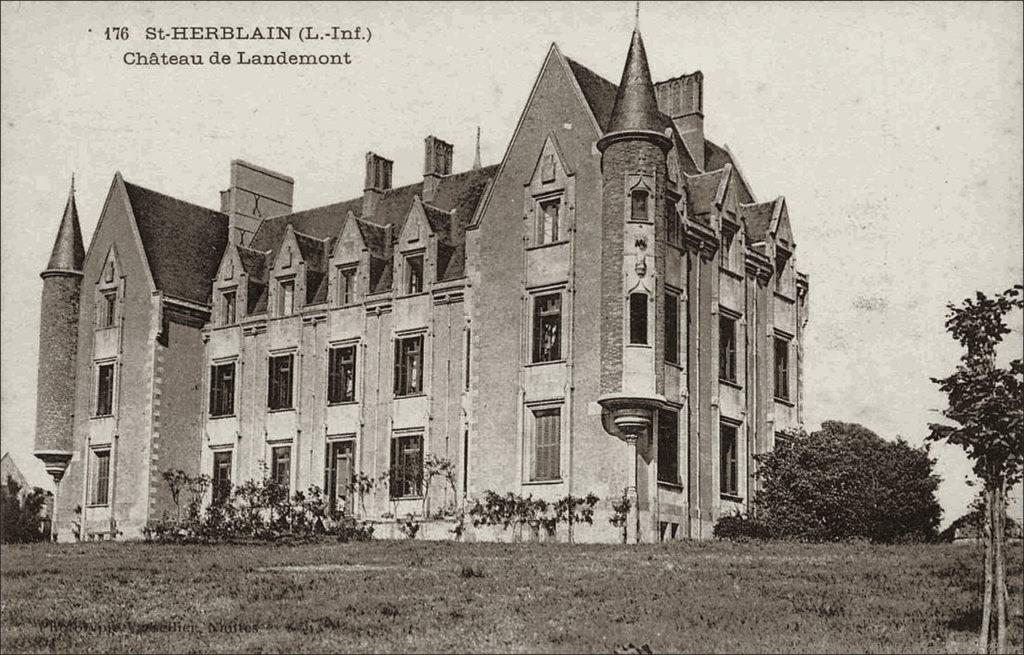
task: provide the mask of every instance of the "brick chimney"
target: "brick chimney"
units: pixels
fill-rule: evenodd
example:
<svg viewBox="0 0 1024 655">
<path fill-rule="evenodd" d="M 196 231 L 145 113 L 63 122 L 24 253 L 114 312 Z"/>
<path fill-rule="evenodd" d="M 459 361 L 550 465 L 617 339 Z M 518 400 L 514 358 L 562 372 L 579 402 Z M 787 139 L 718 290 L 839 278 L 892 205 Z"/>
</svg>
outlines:
<svg viewBox="0 0 1024 655">
<path fill-rule="evenodd" d="M 705 166 L 705 149 L 703 115 L 703 74 L 699 71 L 657 83 L 655 89 L 659 110 L 671 118 L 682 139 L 695 161 L 697 168 L 703 171 Z"/>
<path fill-rule="evenodd" d="M 366 157 L 366 167 L 362 213 L 362 217 L 372 217 L 384 192 L 392 188 L 392 173 L 393 161 L 371 152 L 367 152 Z"/>
<path fill-rule="evenodd" d="M 453 155 L 453 146 L 433 136 L 427 136 L 425 141 L 424 178 L 422 200 L 426 202 L 432 201 L 442 178 L 451 174 Z"/>
<path fill-rule="evenodd" d="M 232 243 L 248 246 L 263 220 L 275 216 L 291 213 L 292 209 L 294 184 L 293 178 L 242 160 L 232 160 L 230 171 L 230 187 L 221 193 L 221 211 L 230 216 L 230 232 L 229 237 Z"/>
</svg>

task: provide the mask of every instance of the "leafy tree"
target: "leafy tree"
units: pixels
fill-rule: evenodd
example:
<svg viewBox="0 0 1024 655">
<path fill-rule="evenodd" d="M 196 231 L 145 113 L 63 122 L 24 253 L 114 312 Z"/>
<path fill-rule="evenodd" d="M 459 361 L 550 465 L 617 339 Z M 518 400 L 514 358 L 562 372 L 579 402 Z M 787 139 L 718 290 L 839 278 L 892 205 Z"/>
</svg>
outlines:
<svg viewBox="0 0 1024 655">
<path fill-rule="evenodd" d="M 9 475 L 5 484 L 0 486 L 0 535 L 2 543 L 25 543 L 45 540 L 46 536 L 42 525 L 43 521 L 41 514 L 46 501 L 46 492 L 37 487 L 27 494 L 21 494 L 22 487 Z"/>
<path fill-rule="evenodd" d="M 979 649 L 988 653 L 990 643 L 992 600 L 996 608 L 995 637 L 997 652 L 1005 654 L 1007 646 L 1007 600 L 1004 541 L 1007 492 L 1020 482 L 1024 465 L 1024 362 L 1020 359 L 1012 360 L 1006 368 L 997 365 L 996 350 L 1010 330 L 1005 317 L 1012 311 L 1024 308 L 1024 286 L 1016 285 L 992 298 L 979 291 L 974 299 L 967 298 L 959 305 L 949 304 L 945 328 L 964 349 L 959 365 L 950 376 L 931 379 L 947 397 L 948 406 L 942 415 L 954 424 L 931 424 L 929 439 L 961 446 L 972 461 L 974 473 L 981 479 L 985 496 L 985 583 Z"/>
<path fill-rule="evenodd" d="M 930 458 L 927 446 L 915 449 L 901 439 L 887 441 L 860 424 L 825 420 L 820 430 L 808 434 L 802 430 L 792 432 L 785 446 L 757 457 L 760 464 L 758 472 L 762 485 L 754 500 L 757 525 L 750 524 L 758 535 L 821 541 L 833 541 L 860 538 L 882 543 L 934 540 L 941 517 L 941 508 L 934 495 L 940 480 L 933 472 L 934 460 Z"/>
</svg>

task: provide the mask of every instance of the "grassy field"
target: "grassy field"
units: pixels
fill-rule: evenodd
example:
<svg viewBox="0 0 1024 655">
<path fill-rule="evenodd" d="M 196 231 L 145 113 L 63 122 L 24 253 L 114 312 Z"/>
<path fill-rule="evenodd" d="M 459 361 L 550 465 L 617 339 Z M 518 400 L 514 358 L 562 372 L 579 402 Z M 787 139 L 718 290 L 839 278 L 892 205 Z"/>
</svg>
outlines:
<svg viewBox="0 0 1024 655">
<path fill-rule="evenodd" d="M 568 651 L 611 652 L 624 644 L 649 645 L 654 652 L 969 652 L 979 620 L 979 549 L 973 545 L 907 546 L 681 543 L 636 547 L 547 544 L 465 544 L 414 542 L 374 542 L 369 544 L 280 546 L 182 546 L 112 543 L 3 547 L 0 568 L 0 651 L 180 652 L 475 651 Z M 1022 563 L 1019 549 L 1013 549 L 1010 569 L 1014 649 L 1021 646 Z"/>
</svg>

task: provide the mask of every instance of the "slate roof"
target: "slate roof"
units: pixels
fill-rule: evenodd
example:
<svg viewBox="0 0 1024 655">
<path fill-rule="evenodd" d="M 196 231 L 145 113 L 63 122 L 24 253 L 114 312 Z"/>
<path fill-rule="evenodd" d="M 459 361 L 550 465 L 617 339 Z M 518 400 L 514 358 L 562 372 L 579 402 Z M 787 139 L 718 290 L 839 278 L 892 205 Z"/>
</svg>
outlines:
<svg viewBox="0 0 1024 655">
<path fill-rule="evenodd" d="M 666 126 L 665 116 L 659 110 L 642 37 L 638 29 L 634 29 L 628 53 L 615 99 L 615 103 L 608 123 L 607 132 L 615 132 L 631 130 L 643 130 L 661 132 Z"/>
<path fill-rule="evenodd" d="M 688 209 L 692 216 L 696 217 L 714 210 L 718 190 L 725 172 L 724 170 L 716 170 L 686 178 L 686 182 Z"/>
<path fill-rule="evenodd" d="M 297 231 L 294 234 L 301 256 L 307 267 L 307 270 L 312 269 L 322 271 L 326 266 L 327 241 L 309 236 Z"/>
<path fill-rule="evenodd" d="M 85 253 L 77 209 L 74 196 L 74 190 L 72 186 L 46 270 L 82 271 L 84 262 Z"/>
<path fill-rule="evenodd" d="M 774 212 L 775 201 L 740 206 L 740 217 L 745 220 L 748 239 L 750 243 L 756 243 L 764 241 L 769 231 Z"/>
<path fill-rule="evenodd" d="M 212 284 L 228 240 L 228 215 L 196 205 L 126 182 L 126 189 L 155 285 L 166 295 L 202 304 L 208 303 Z"/>
<path fill-rule="evenodd" d="M 244 270 L 250 280 L 266 281 L 269 264 L 267 260 L 267 253 L 255 250 L 242 246 L 236 246 L 237 251 Z"/>
<path fill-rule="evenodd" d="M 741 203 L 752 203 L 754 199 L 741 175 L 737 175 L 736 166 L 735 162 L 727 150 L 709 141 L 705 141 L 705 171 L 716 170 L 722 168 L 727 164 L 731 164 L 734 170 L 733 181 L 739 180 L 739 184 L 737 188 L 737 200 Z"/>
</svg>

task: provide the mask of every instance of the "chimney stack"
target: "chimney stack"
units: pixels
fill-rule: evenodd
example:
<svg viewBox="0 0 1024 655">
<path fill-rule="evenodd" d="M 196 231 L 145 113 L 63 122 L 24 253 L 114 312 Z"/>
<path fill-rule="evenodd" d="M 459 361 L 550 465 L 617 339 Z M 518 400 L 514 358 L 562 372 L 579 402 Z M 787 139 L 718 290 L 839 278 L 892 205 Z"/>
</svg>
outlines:
<svg viewBox="0 0 1024 655">
<path fill-rule="evenodd" d="M 442 178 L 451 174 L 453 155 L 453 146 L 433 136 L 428 136 L 425 140 L 424 178 L 422 198 L 424 202 L 432 201 Z"/>
<path fill-rule="evenodd" d="M 705 167 L 705 147 L 703 117 L 703 74 L 699 70 L 691 74 L 684 75 L 655 84 L 655 89 L 659 110 L 671 118 L 683 141 L 692 156 L 698 169 L 703 171 Z"/>
<path fill-rule="evenodd" d="M 241 160 L 232 160 L 230 171 L 230 188 L 221 192 L 221 211 L 230 216 L 230 242 L 240 245 L 248 246 L 263 220 L 272 217 L 290 213 L 292 209 L 294 184 L 293 178 Z"/>
<path fill-rule="evenodd" d="M 364 218 L 373 216 L 380 199 L 386 191 L 392 188 L 392 173 L 393 161 L 371 152 L 367 152 L 366 157 L 366 171 L 364 189 L 362 214 Z"/>
</svg>

